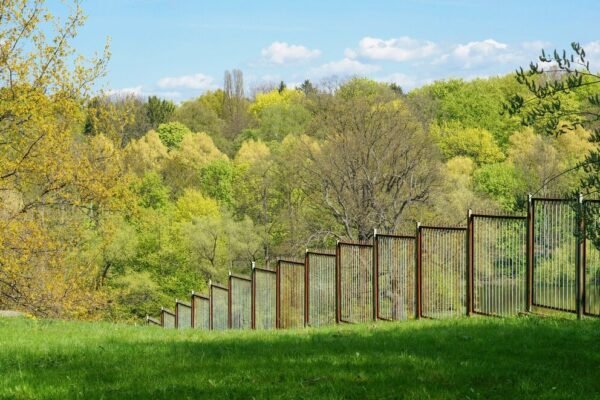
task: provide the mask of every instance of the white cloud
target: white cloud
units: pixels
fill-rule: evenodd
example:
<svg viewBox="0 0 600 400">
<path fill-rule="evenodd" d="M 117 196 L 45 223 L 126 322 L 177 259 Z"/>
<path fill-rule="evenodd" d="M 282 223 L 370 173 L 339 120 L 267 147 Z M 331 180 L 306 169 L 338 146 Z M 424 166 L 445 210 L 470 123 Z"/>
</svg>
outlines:
<svg viewBox="0 0 600 400">
<path fill-rule="evenodd" d="M 590 62 L 590 68 L 593 72 L 600 71 L 600 41 L 594 41 L 583 45 L 582 46 L 585 51 L 586 55 L 586 59 Z"/>
<path fill-rule="evenodd" d="M 300 45 L 289 44 L 285 42 L 276 41 L 266 48 L 261 51 L 262 56 L 270 62 L 277 64 L 284 64 L 290 62 L 294 62 L 312 59 L 321 55 L 321 51 L 316 49 L 308 49 L 307 47 Z"/>
<path fill-rule="evenodd" d="M 515 62 L 519 61 L 519 54 L 513 51 L 508 45 L 492 39 L 487 39 L 482 41 L 475 41 L 464 44 L 460 44 L 455 47 L 451 54 L 452 58 L 459 63 L 466 69 L 485 64 L 493 64 Z M 449 57 L 446 57 L 443 61 L 447 61 Z"/>
<path fill-rule="evenodd" d="M 399 62 L 426 58 L 435 54 L 438 50 L 438 46 L 434 43 L 430 41 L 423 41 L 404 36 L 399 38 L 394 38 L 386 40 L 378 38 L 366 37 L 360 40 L 358 49 L 355 53 L 353 50 L 347 51 L 347 56 L 357 54 L 366 58 L 377 60 L 389 60 Z"/>
<path fill-rule="evenodd" d="M 346 57 L 341 60 L 327 63 L 320 66 L 312 70 L 313 74 L 319 76 L 329 76 L 336 75 L 343 76 L 368 74 L 380 70 L 379 66 L 371 64 L 366 64 L 362 63 L 357 60 L 351 59 Z"/>
<path fill-rule="evenodd" d="M 110 89 L 105 91 L 106 95 L 111 96 L 117 97 L 130 96 L 140 97 L 143 93 L 143 86 L 139 86 L 122 88 L 118 89 Z"/>
<path fill-rule="evenodd" d="M 206 90 L 214 88 L 216 86 L 212 77 L 206 75 L 201 73 L 196 74 L 179 76 L 175 77 L 165 77 L 160 79 L 157 84 L 159 88 L 181 88 L 185 89 Z"/>
</svg>

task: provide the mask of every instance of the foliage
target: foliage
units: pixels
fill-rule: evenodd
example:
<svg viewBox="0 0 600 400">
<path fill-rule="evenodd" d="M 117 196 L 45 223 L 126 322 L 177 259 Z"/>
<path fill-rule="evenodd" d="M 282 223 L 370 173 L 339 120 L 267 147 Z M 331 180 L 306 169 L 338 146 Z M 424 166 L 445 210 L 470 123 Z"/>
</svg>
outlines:
<svg viewBox="0 0 600 400">
<path fill-rule="evenodd" d="M 161 141 L 168 149 L 178 148 L 185 135 L 192 133 L 186 126 L 179 122 L 170 122 L 158 125 L 157 132 L 159 137 Z"/>
<path fill-rule="evenodd" d="M 155 129 L 168 122 L 175 111 L 175 105 L 170 101 L 163 99 L 161 99 L 156 96 L 150 96 L 145 106 L 146 114 L 151 128 Z"/>
</svg>

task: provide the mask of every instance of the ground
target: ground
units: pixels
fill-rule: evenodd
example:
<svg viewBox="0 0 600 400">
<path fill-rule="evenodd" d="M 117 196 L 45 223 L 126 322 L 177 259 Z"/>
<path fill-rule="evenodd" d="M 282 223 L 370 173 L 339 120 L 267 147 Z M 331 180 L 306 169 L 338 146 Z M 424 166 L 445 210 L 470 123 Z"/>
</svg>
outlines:
<svg viewBox="0 0 600 400">
<path fill-rule="evenodd" d="M 522 317 L 513 319 L 475 318 L 446 321 L 417 321 L 272 332 L 209 332 L 165 330 L 157 327 L 96 323 L 35 320 L 24 318 L 0 318 L 0 399 L 311 399 L 315 398 L 332 399 L 600 399 L 600 319 L 577 321 L 563 319 Z"/>
</svg>

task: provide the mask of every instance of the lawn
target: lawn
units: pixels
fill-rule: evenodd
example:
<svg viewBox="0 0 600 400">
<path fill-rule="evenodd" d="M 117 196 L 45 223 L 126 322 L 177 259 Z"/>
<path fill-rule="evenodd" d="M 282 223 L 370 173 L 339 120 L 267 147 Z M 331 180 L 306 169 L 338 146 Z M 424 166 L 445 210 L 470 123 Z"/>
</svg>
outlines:
<svg viewBox="0 0 600 400">
<path fill-rule="evenodd" d="M 222 398 L 245 399 L 368 399 L 533 399 L 600 399 L 600 320 L 581 321 L 523 317 L 518 319 L 473 318 L 448 321 L 418 321 L 273 332 L 203 332 L 166 330 L 156 327 L 118 325 L 114 324 L 34 320 L 21 318 L 0 319 L 0 399 L 218 399 Z"/>
</svg>

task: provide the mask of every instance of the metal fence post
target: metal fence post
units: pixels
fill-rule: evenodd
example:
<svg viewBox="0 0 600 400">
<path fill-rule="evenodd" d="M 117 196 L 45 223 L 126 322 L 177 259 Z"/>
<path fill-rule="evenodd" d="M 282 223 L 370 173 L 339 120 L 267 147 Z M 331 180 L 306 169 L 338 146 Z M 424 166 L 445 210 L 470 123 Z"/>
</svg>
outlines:
<svg viewBox="0 0 600 400">
<path fill-rule="evenodd" d="M 280 287 L 280 265 L 279 260 L 277 260 L 276 269 L 276 329 L 280 329 L 281 325 L 280 321 L 281 307 L 280 296 L 281 292 Z"/>
<path fill-rule="evenodd" d="M 227 314 L 228 320 L 228 329 L 232 329 L 232 275 L 231 271 L 229 271 L 228 280 L 228 316 Z"/>
<path fill-rule="evenodd" d="M 473 312 L 474 304 L 474 234 L 474 220 L 472 214 L 472 210 L 469 208 L 467 218 L 467 242 L 466 246 L 467 250 L 466 254 L 467 260 L 467 277 L 466 275 L 467 283 L 467 316 L 471 316 Z"/>
<path fill-rule="evenodd" d="M 209 295 L 210 299 L 209 308 L 209 330 L 213 330 L 213 312 L 214 314 L 213 305 L 214 304 L 213 297 L 214 299 L 213 293 L 213 289 L 212 282 L 210 279 L 208 284 L 209 290 Z"/>
<path fill-rule="evenodd" d="M 374 229 L 373 240 L 373 285 L 372 283 L 373 291 L 373 320 L 377 321 L 379 317 L 379 267 L 378 248 L 377 229 Z"/>
<path fill-rule="evenodd" d="M 534 252 L 534 207 L 531 193 L 528 195 L 527 218 L 527 243 L 526 250 L 527 254 L 526 263 L 526 308 L 527 312 L 531 312 L 533 307 L 533 274 Z"/>
<path fill-rule="evenodd" d="M 585 271 L 585 248 L 586 242 L 584 210 L 583 195 L 579 193 L 578 197 L 577 208 L 577 237 L 576 266 L 576 310 L 578 319 L 582 319 L 584 313 L 585 303 L 585 279 L 584 275 Z"/>
<path fill-rule="evenodd" d="M 335 273 L 336 287 L 335 291 L 336 295 L 336 322 L 338 325 L 341 321 L 341 277 L 340 254 L 340 244 L 339 239 L 336 243 L 336 264 Z"/>
<path fill-rule="evenodd" d="M 256 265 L 254 261 L 252 261 L 251 284 L 251 329 L 255 330 L 256 328 L 256 269 Z"/>
<path fill-rule="evenodd" d="M 420 222 L 417 222 L 416 227 L 416 250 L 415 254 L 416 258 L 416 303 L 417 304 L 416 311 L 416 319 L 421 319 L 422 315 L 422 239 L 421 235 Z"/>
<path fill-rule="evenodd" d="M 310 293 L 309 288 L 310 283 L 309 272 L 310 264 L 309 260 L 308 249 L 306 249 L 305 254 L 305 271 L 304 288 L 305 292 L 304 297 L 304 325 L 306 328 L 309 324 L 309 313 L 310 301 L 309 297 Z"/>
</svg>

